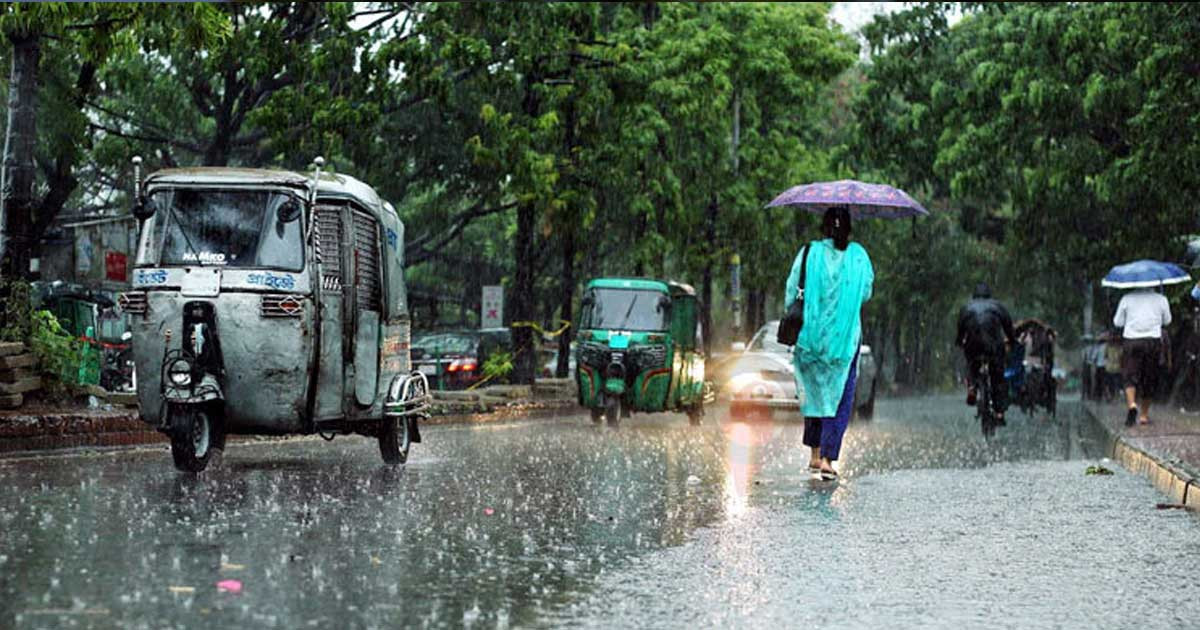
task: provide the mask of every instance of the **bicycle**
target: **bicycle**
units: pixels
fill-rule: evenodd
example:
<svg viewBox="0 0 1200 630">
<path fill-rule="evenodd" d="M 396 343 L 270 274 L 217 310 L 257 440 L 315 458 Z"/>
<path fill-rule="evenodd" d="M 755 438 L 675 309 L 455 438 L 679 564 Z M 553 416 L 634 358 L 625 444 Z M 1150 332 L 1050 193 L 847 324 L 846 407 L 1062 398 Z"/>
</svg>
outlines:
<svg viewBox="0 0 1200 630">
<path fill-rule="evenodd" d="M 992 403 L 994 396 L 988 361 L 981 361 L 975 376 L 977 418 L 980 419 L 982 432 L 985 438 L 989 438 L 993 436 L 998 425 L 997 419 Z"/>
</svg>

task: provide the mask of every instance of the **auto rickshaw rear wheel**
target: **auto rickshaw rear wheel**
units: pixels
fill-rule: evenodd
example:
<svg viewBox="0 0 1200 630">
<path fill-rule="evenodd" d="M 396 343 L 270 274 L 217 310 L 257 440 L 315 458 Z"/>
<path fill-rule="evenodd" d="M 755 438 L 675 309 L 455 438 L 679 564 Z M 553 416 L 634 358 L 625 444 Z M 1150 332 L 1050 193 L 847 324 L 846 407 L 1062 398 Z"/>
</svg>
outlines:
<svg viewBox="0 0 1200 630">
<path fill-rule="evenodd" d="M 184 472 L 198 473 L 206 469 L 215 451 L 222 450 L 224 446 L 224 435 L 209 410 L 200 405 L 173 405 L 169 408 L 171 428 L 170 433 L 172 458 L 177 469 Z"/>
<path fill-rule="evenodd" d="M 409 430 L 409 420 L 405 418 L 386 418 L 382 421 L 378 438 L 380 453 L 385 463 L 389 465 L 398 465 L 406 463 L 407 458 L 411 444 L 411 438 Z"/>
<path fill-rule="evenodd" d="M 604 413 L 607 423 L 611 427 L 615 427 L 619 426 L 621 415 L 621 400 L 619 396 L 607 396 L 605 400 L 605 409 Z"/>
<path fill-rule="evenodd" d="M 590 408 L 590 412 L 591 418 L 593 424 L 597 425 L 601 424 L 604 414 L 604 410 L 599 408 Z"/>
<path fill-rule="evenodd" d="M 690 425 L 695 426 L 700 426 L 704 414 L 704 410 L 702 402 L 687 408 L 686 412 L 688 416 Z"/>
</svg>

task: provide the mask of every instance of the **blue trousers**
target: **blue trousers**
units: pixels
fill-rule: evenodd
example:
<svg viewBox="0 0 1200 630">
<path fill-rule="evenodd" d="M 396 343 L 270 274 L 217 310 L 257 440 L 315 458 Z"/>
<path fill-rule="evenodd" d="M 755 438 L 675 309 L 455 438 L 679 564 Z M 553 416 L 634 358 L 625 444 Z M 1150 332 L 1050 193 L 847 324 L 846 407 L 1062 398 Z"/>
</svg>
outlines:
<svg viewBox="0 0 1200 630">
<path fill-rule="evenodd" d="M 806 418 L 802 444 L 813 448 L 820 447 L 820 456 L 835 461 L 839 458 L 842 441 L 850 419 L 855 393 L 858 358 L 857 354 L 852 362 L 847 380 L 835 416 L 831 418 Z"/>
</svg>

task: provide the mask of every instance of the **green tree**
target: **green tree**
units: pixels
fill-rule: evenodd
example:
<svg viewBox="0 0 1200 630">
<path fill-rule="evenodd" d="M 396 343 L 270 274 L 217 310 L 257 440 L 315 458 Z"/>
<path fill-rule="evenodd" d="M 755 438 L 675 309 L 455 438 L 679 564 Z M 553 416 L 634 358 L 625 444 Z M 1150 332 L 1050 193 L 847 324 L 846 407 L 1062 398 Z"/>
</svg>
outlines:
<svg viewBox="0 0 1200 630">
<path fill-rule="evenodd" d="M 0 273 L 8 277 L 23 277 L 29 273 L 29 260 L 36 255 L 41 236 L 77 188 L 76 167 L 91 141 L 83 106 L 98 87 L 97 74 L 116 50 L 130 47 L 146 24 L 180 12 L 159 6 L 118 3 L 6 3 L 0 10 L 0 30 L 10 48 L 11 74 L 9 79 L 3 177 L 3 211 L 0 215 Z M 187 7 L 188 23 L 173 36 L 183 46 L 218 39 L 224 26 L 210 6 Z"/>
</svg>

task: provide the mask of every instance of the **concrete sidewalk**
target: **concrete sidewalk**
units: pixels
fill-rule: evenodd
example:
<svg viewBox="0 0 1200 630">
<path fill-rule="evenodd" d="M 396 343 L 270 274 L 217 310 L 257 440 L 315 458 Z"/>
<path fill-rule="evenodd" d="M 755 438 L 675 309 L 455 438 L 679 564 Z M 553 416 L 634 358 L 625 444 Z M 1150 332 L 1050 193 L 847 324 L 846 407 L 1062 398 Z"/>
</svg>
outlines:
<svg viewBox="0 0 1200 630">
<path fill-rule="evenodd" d="M 1190 413 L 1160 405 L 1150 407 L 1151 424 L 1126 427 L 1124 423 L 1126 412 L 1124 404 L 1120 402 L 1104 403 L 1085 400 L 1084 407 L 1107 431 L 1113 443 L 1112 457 L 1130 470 L 1147 477 L 1174 502 L 1200 509 L 1200 413 Z"/>
</svg>

